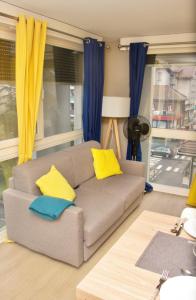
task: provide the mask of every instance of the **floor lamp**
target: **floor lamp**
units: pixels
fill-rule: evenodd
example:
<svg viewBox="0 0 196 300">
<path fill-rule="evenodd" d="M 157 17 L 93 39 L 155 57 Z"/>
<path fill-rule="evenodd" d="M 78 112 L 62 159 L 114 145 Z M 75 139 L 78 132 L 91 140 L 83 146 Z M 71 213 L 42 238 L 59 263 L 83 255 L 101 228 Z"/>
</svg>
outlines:
<svg viewBox="0 0 196 300">
<path fill-rule="evenodd" d="M 121 156 L 121 149 L 119 136 L 118 123 L 118 119 L 121 118 L 125 118 L 129 117 L 130 109 L 130 98 L 126 97 L 114 97 L 104 96 L 103 98 L 102 113 L 102 117 L 106 117 L 110 119 L 109 120 L 105 138 L 103 144 L 103 148 L 105 149 L 108 147 L 111 136 L 112 131 L 115 139 L 117 150 L 117 155 L 120 160 Z"/>
</svg>

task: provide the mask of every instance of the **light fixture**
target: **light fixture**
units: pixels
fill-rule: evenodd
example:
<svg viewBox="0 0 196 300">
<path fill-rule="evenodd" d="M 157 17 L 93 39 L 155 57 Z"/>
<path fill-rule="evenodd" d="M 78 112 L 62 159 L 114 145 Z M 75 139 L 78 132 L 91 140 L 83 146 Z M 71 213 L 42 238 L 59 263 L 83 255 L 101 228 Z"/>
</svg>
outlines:
<svg viewBox="0 0 196 300">
<path fill-rule="evenodd" d="M 103 147 L 105 149 L 107 148 L 110 140 L 111 134 L 112 130 L 113 131 L 116 143 L 117 149 L 117 155 L 120 160 L 121 156 L 121 150 L 119 136 L 118 125 L 118 121 L 116 121 L 120 118 L 125 118 L 129 117 L 130 111 L 130 98 L 126 97 L 120 97 L 104 96 L 103 98 L 102 111 L 102 117 L 106 117 L 109 118 L 108 126 L 105 137 Z"/>
</svg>

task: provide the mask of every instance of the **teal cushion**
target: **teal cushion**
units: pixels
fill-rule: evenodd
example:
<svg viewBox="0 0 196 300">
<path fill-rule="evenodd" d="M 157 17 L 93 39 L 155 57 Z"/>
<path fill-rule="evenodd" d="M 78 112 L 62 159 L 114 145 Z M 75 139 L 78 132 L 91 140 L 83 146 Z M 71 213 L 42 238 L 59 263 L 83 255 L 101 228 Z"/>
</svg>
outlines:
<svg viewBox="0 0 196 300">
<path fill-rule="evenodd" d="M 47 196 L 43 195 L 38 197 L 33 201 L 29 207 L 30 211 L 42 218 L 48 220 L 53 221 L 57 219 L 58 219 L 65 209 L 71 206 L 75 206 L 75 203 L 72 201 L 64 200 L 64 199 Z"/>
</svg>

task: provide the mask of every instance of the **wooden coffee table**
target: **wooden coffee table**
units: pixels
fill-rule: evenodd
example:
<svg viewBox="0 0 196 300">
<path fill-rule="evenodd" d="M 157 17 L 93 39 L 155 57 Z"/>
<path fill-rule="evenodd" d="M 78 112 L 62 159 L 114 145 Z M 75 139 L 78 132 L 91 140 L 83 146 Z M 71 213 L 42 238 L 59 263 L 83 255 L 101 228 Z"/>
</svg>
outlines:
<svg viewBox="0 0 196 300">
<path fill-rule="evenodd" d="M 144 211 L 106 254 L 78 285 L 76 290 L 77 300 L 151 300 L 153 294 L 160 277 L 160 275 L 135 266 L 136 262 L 158 230 L 166 233 L 170 233 L 170 230 L 176 222 L 177 218 L 172 216 L 156 213 L 148 211 Z M 188 237 L 184 231 L 181 231 L 181 236 Z"/>
</svg>

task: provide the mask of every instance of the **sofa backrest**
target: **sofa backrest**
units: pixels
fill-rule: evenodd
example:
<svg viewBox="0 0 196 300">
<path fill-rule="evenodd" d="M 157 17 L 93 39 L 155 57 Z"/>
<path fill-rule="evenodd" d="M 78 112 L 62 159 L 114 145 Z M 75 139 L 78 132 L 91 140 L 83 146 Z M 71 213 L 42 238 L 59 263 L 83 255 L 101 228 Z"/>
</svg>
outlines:
<svg viewBox="0 0 196 300">
<path fill-rule="evenodd" d="M 13 168 L 14 188 L 21 191 L 32 194 L 36 195 L 40 195 L 40 191 L 35 183 L 38 178 L 47 173 L 50 169 L 51 165 L 55 165 L 56 167 L 74 188 L 75 187 L 94 176 L 93 160 L 90 149 L 93 147 L 96 148 L 100 148 L 100 144 L 94 141 L 90 141 L 66 149 L 62 151 L 57 152 L 29 161 L 28 162 Z"/>
<path fill-rule="evenodd" d="M 93 159 L 91 151 L 91 148 L 100 148 L 100 144 L 98 142 L 94 141 L 88 141 L 90 142 L 83 143 L 76 146 L 67 148 L 65 151 L 71 156 L 73 165 L 75 186 L 77 186 L 91 178 L 96 175 L 95 174 L 93 164 Z"/>
</svg>

